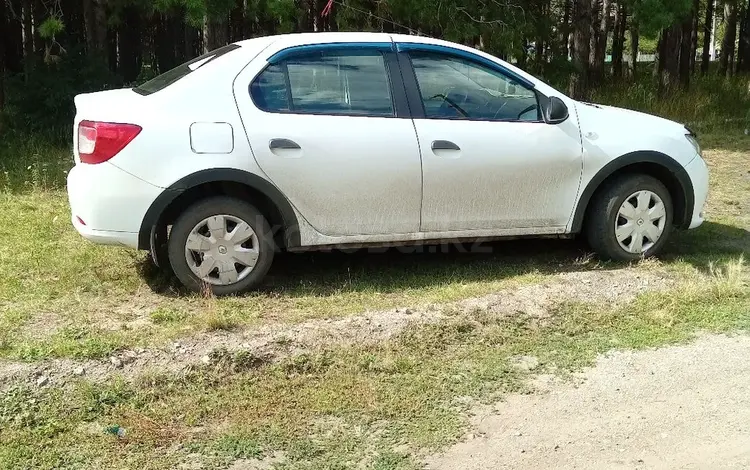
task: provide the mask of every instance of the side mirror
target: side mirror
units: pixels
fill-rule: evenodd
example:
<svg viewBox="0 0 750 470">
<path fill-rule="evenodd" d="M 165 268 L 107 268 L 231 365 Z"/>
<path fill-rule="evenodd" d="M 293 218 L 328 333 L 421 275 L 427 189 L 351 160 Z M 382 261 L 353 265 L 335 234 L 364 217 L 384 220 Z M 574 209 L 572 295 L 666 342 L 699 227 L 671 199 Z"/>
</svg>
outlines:
<svg viewBox="0 0 750 470">
<path fill-rule="evenodd" d="M 549 100 L 546 110 L 545 115 L 545 121 L 550 124 L 557 124 L 562 122 L 566 120 L 569 116 L 569 112 L 567 106 L 560 98 L 552 96 Z"/>
</svg>

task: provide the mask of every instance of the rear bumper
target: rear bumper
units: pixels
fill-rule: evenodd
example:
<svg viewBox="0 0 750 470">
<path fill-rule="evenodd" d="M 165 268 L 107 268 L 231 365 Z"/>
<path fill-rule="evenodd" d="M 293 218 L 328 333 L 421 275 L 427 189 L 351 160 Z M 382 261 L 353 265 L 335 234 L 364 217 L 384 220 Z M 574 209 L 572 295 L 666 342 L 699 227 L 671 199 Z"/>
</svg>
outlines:
<svg viewBox="0 0 750 470">
<path fill-rule="evenodd" d="M 709 175 L 708 168 L 705 162 L 700 156 L 692 160 L 685 168 L 692 182 L 694 194 L 694 200 L 693 213 L 690 221 L 689 228 L 692 229 L 701 225 L 704 220 L 704 208 L 708 193 L 709 183 Z"/>
<path fill-rule="evenodd" d="M 163 192 L 163 188 L 152 185 L 122 170 L 108 162 L 94 165 L 78 164 L 68 174 L 67 187 L 73 225 L 84 238 L 100 244 L 121 245 L 133 248 L 138 247 L 138 234 L 144 215 L 155 198 Z"/>
<path fill-rule="evenodd" d="M 71 217 L 73 225 L 80 235 L 87 240 L 98 244 L 107 245 L 116 245 L 131 248 L 137 248 L 138 242 L 138 233 L 95 230 L 89 228 L 78 221 L 77 216 L 74 215 Z"/>
</svg>

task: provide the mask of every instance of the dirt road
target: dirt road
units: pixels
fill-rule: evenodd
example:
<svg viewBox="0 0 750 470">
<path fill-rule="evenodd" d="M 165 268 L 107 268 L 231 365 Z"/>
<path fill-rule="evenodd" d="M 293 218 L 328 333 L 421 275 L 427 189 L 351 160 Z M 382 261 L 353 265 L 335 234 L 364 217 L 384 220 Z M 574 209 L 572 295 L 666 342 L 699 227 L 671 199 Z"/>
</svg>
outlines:
<svg viewBox="0 0 750 470">
<path fill-rule="evenodd" d="M 433 470 L 534 469 L 555 468 L 578 469 L 643 469 L 648 468 L 689 469 L 750 469 L 750 337 L 703 336 L 692 344 L 637 352 L 628 351 L 611 353 L 600 359 L 595 367 L 585 372 L 574 382 L 540 381 L 538 394 L 511 396 L 505 401 L 487 409 L 478 410 L 473 422 L 474 428 L 464 441 L 427 460 L 427 468 Z"/>
</svg>

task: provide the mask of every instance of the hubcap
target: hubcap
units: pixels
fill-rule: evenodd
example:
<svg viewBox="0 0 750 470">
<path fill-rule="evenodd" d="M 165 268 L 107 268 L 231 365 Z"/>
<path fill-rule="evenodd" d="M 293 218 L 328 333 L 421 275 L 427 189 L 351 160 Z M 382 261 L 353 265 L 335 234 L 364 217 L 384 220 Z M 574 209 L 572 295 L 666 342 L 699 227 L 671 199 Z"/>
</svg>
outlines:
<svg viewBox="0 0 750 470">
<path fill-rule="evenodd" d="M 257 235 L 248 223 L 237 217 L 229 215 L 216 215 L 207 218 L 198 223 L 191 231 L 188 237 L 185 248 L 185 255 L 189 267 L 198 278 L 213 285 L 227 285 L 235 283 L 246 277 L 256 265 L 259 254 L 259 245 Z"/>
<path fill-rule="evenodd" d="M 666 210 L 663 202 L 657 194 L 647 190 L 643 190 L 632 194 L 622 203 L 615 220 L 615 235 L 620 246 L 629 253 L 638 254 L 645 253 L 654 246 L 662 235 L 666 224 Z"/>
</svg>

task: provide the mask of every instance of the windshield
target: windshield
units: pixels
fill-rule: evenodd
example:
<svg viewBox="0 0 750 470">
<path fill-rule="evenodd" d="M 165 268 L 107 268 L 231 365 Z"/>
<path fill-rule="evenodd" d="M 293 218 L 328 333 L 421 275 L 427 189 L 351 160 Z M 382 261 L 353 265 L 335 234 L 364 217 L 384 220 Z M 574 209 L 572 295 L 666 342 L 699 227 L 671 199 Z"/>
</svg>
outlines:
<svg viewBox="0 0 750 470">
<path fill-rule="evenodd" d="M 236 44 L 230 44 L 200 56 L 178 66 L 156 77 L 133 89 L 136 92 L 143 95 L 148 95 L 159 91 L 165 88 L 199 68 L 204 66 L 218 57 L 241 47 Z"/>
</svg>

